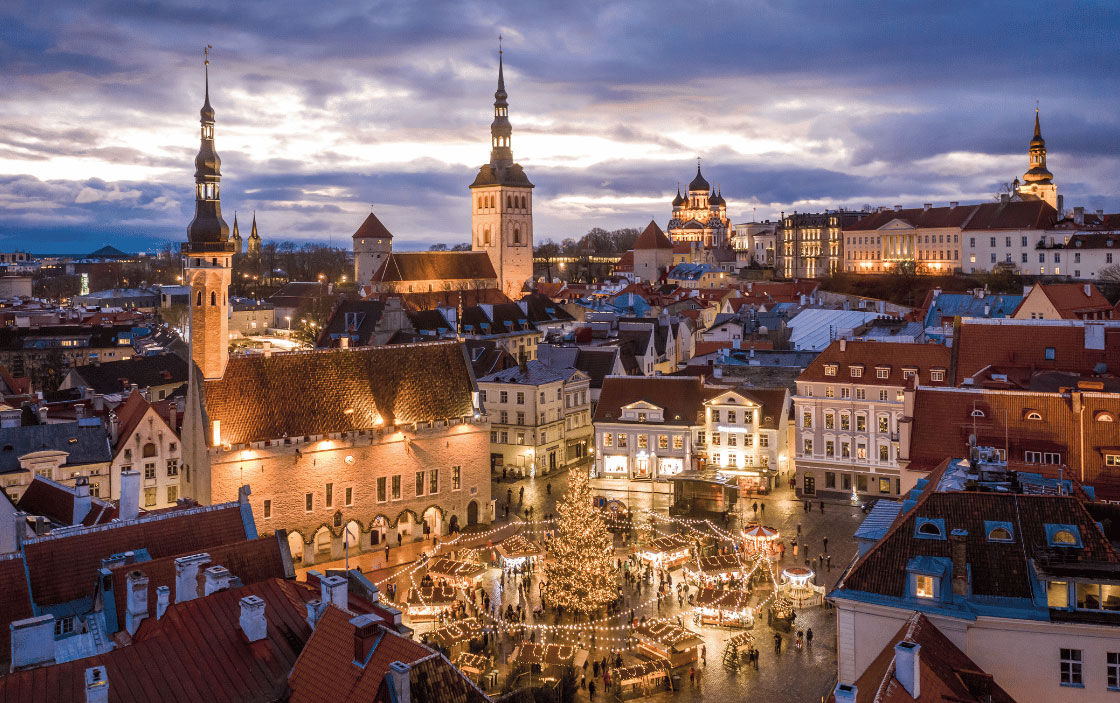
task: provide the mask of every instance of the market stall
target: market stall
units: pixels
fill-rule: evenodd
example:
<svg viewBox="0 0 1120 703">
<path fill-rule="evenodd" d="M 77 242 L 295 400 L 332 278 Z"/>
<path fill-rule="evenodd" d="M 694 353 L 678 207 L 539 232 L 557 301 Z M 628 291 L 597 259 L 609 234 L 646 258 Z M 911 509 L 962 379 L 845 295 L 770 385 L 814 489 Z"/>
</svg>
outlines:
<svg viewBox="0 0 1120 703">
<path fill-rule="evenodd" d="M 475 618 L 466 618 L 440 628 L 428 634 L 425 638 L 427 642 L 444 650 L 449 658 L 453 660 L 458 656 L 469 651 L 471 640 L 481 640 L 485 632 L 483 625 Z"/>
<path fill-rule="evenodd" d="M 768 623 L 771 628 L 782 631 L 787 632 L 791 630 L 792 624 L 796 616 L 794 612 L 793 604 L 790 600 L 780 597 L 776 597 L 772 602 L 768 611 Z"/>
<path fill-rule="evenodd" d="M 654 619 L 641 624 L 633 628 L 633 635 L 636 640 L 635 652 L 652 659 L 668 661 L 672 668 L 684 666 L 698 661 L 698 651 L 702 641 L 699 634 L 663 619 Z"/>
<path fill-rule="evenodd" d="M 670 665 L 668 661 L 654 659 L 611 670 L 611 679 L 619 688 L 619 692 L 624 698 L 643 697 L 658 689 L 663 688 L 670 679 Z"/>
<path fill-rule="evenodd" d="M 505 540 L 497 546 L 502 568 L 507 569 L 519 569 L 527 563 L 531 565 L 544 555 L 544 550 L 535 542 L 519 534 Z"/>
<path fill-rule="evenodd" d="M 754 623 L 753 609 L 749 607 L 750 594 L 747 590 L 702 588 L 694 595 L 696 610 L 701 624 L 729 627 L 753 627 Z"/>
<path fill-rule="evenodd" d="M 412 587 L 407 594 L 406 610 L 412 621 L 429 621 L 436 620 L 442 615 L 449 612 L 456 603 L 456 591 L 453 587 L 445 585 Z"/>
<path fill-rule="evenodd" d="M 475 587 L 480 581 L 486 570 L 485 566 L 474 562 L 454 560 L 447 557 L 437 557 L 429 562 L 427 573 L 437 582 L 441 581 L 453 587 L 469 590 Z"/>
<path fill-rule="evenodd" d="M 465 675 L 477 684 L 484 685 L 484 680 L 494 667 L 490 658 L 482 655 L 468 652 L 464 652 L 452 659 L 452 663 Z"/>
<path fill-rule="evenodd" d="M 587 659 L 588 652 L 570 645 L 551 643 L 546 644 L 525 642 L 521 644 L 514 650 L 513 661 L 529 665 L 532 671 L 539 673 L 542 681 L 558 680 L 563 666 L 581 667 Z"/>
<path fill-rule="evenodd" d="M 689 559 L 693 542 L 682 535 L 674 534 L 670 535 L 657 537 L 649 541 L 639 552 L 640 558 L 654 568 L 663 569 L 671 569 L 686 563 Z"/>
<path fill-rule="evenodd" d="M 706 587 L 710 587 L 727 584 L 733 580 L 741 579 L 752 569 L 754 557 L 732 553 L 708 557 L 694 558 L 684 565 L 685 578 L 691 583 Z"/>
</svg>

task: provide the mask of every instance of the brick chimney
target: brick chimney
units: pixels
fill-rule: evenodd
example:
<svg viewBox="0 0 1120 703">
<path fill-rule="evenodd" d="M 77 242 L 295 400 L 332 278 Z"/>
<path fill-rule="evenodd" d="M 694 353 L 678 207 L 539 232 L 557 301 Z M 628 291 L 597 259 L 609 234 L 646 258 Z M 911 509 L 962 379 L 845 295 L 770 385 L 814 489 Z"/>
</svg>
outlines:
<svg viewBox="0 0 1120 703">
<path fill-rule="evenodd" d="M 133 520 L 137 518 L 139 513 L 140 472 L 132 470 L 120 472 L 120 497 L 118 507 L 120 520 Z"/>
<path fill-rule="evenodd" d="M 360 666 L 364 666 L 367 661 L 379 638 L 382 619 L 374 614 L 364 614 L 351 619 L 350 623 L 354 628 L 354 662 Z"/>
<path fill-rule="evenodd" d="M 9 626 L 11 645 L 11 671 L 42 665 L 55 663 L 54 636 L 55 619 L 53 615 L 43 615 L 12 622 Z"/>
<path fill-rule="evenodd" d="M 216 592 L 229 588 L 231 577 L 229 570 L 225 567 L 220 565 L 215 565 L 206 569 L 204 573 L 204 595 L 208 596 Z"/>
<path fill-rule="evenodd" d="M 170 598 L 170 588 L 165 585 L 156 587 L 156 616 L 157 620 L 163 616 L 169 606 Z"/>
<path fill-rule="evenodd" d="M 249 642 L 256 642 L 263 639 L 267 636 L 267 620 L 265 616 L 265 601 L 256 595 L 249 595 L 240 599 L 240 614 L 239 623 L 242 630 Z"/>
<path fill-rule="evenodd" d="M 149 578 L 143 573 L 139 571 L 130 571 L 126 579 L 126 600 L 125 627 L 130 635 L 135 634 L 141 621 L 148 616 L 148 592 Z"/>
<path fill-rule="evenodd" d="M 201 566 L 210 562 L 209 554 L 201 553 L 175 559 L 176 580 L 175 585 L 175 603 L 190 601 L 198 597 L 198 572 Z"/>
<path fill-rule="evenodd" d="M 106 670 L 104 666 L 95 666 L 85 670 L 85 703 L 108 703 L 109 682 Z"/>
<path fill-rule="evenodd" d="M 967 543 L 968 531 L 959 528 L 952 530 L 950 537 L 950 547 L 952 566 L 952 586 L 954 595 L 967 597 L 971 594 L 968 574 L 967 551 Z"/>
<path fill-rule="evenodd" d="M 399 661 L 395 661 L 390 664 L 387 674 L 392 691 L 396 694 L 394 699 L 395 703 L 411 703 L 410 698 L 410 665 Z"/>
<path fill-rule="evenodd" d="M 916 700 L 920 699 L 920 645 L 911 641 L 903 641 L 895 644 L 895 677 L 910 696 Z"/>
</svg>

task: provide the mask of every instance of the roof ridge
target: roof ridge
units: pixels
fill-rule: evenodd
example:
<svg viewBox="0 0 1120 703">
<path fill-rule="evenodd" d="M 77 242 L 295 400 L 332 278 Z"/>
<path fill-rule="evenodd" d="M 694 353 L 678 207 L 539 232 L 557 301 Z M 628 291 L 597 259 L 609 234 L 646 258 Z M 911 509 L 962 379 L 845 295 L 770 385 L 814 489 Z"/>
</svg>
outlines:
<svg viewBox="0 0 1120 703">
<path fill-rule="evenodd" d="M 61 539 L 133 525 L 151 523 L 177 517 L 182 517 L 233 508 L 241 509 L 239 500 L 226 503 L 216 504 L 158 513 L 146 513 L 147 517 L 138 517 L 131 520 L 117 520 L 100 525 L 67 528 L 64 532 L 53 533 L 24 540 L 23 545 L 44 543 L 56 539 Z"/>
</svg>

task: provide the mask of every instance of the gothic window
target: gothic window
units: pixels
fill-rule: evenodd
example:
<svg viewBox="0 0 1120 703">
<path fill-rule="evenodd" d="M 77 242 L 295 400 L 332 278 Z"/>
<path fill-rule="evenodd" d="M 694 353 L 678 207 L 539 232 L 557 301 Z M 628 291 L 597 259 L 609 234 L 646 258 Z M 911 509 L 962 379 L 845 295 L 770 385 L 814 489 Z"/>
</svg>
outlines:
<svg viewBox="0 0 1120 703">
<path fill-rule="evenodd" d="M 510 196 L 507 196 L 507 201 L 506 205 L 507 209 L 513 208 L 512 204 L 512 200 Z"/>
<path fill-rule="evenodd" d="M 527 200 L 526 196 L 522 196 L 521 199 L 521 208 L 523 209 L 527 209 Z"/>
<path fill-rule="evenodd" d="M 197 306 L 201 306 L 203 304 L 202 299 L 202 293 L 200 290 L 197 294 L 196 303 Z"/>
<path fill-rule="evenodd" d="M 211 291 L 210 301 L 210 305 L 215 307 L 216 303 L 216 292 Z"/>
<path fill-rule="evenodd" d="M 483 239 L 484 245 L 489 246 L 491 243 L 491 237 L 489 228 L 484 228 Z"/>
<path fill-rule="evenodd" d="M 513 232 L 513 244 L 521 244 L 520 232 L 518 228 L 515 228 Z"/>
</svg>

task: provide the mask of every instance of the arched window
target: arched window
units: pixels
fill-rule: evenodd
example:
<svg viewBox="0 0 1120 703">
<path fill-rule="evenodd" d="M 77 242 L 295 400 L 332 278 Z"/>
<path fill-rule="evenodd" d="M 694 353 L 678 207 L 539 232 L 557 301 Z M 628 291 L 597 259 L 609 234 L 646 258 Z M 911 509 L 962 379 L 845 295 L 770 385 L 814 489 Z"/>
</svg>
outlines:
<svg viewBox="0 0 1120 703">
<path fill-rule="evenodd" d="M 154 443 L 149 442 L 144 445 L 142 451 L 142 455 L 144 458 L 155 457 L 157 453 L 157 449 Z"/>
<path fill-rule="evenodd" d="M 483 235 L 484 245 L 489 246 L 491 243 L 491 236 L 489 228 L 485 228 Z"/>
<path fill-rule="evenodd" d="M 1026 420 L 1032 420 L 1041 421 L 1042 417 L 1040 413 L 1036 412 L 1030 412 L 1027 416 Z"/>
<path fill-rule="evenodd" d="M 1010 530 L 1002 526 L 1000 527 L 996 527 L 991 530 L 988 535 L 988 539 L 991 541 L 1000 542 L 1008 542 L 1012 541 L 1012 536 Z"/>
<path fill-rule="evenodd" d="M 513 229 L 513 244 L 520 244 L 521 242 L 520 236 L 520 232 L 518 228 Z"/>
<path fill-rule="evenodd" d="M 933 537 L 943 537 L 940 526 L 934 522 L 923 522 L 918 528 L 918 534 Z"/>
<path fill-rule="evenodd" d="M 1068 530 L 1062 529 L 1053 533 L 1052 541 L 1054 544 L 1071 545 L 1077 545 L 1077 540 L 1073 533 Z"/>
<path fill-rule="evenodd" d="M 521 200 L 521 205 L 522 209 L 527 209 L 527 197 L 522 195 Z"/>
<path fill-rule="evenodd" d="M 210 301 L 210 305 L 215 307 L 216 303 L 216 292 L 211 291 Z"/>
<path fill-rule="evenodd" d="M 198 291 L 196 299 L 196 305 L 201 307 L 203 303 L 202 298 L 202 292 Z"/>
<path fill-rule="evenodd" d="M 1115 419 L 1113 415 L 1107 412 L 1100 412 L 1096 417 L 1097 422 L 1115 422 Z"/>
<path fill-rule="evenodd" d="M 512 198 L 509 196 L 507 196 L 507 201 L 506 205 L 507 209 L 513 208 L 512 203 Z"/>
<path fill-rule="evenodd" d="M 971 413 L 971 417 L 981 418 L 985 417 L 985 413 L 981 410 L 975 408 Z"/>
</svg>

